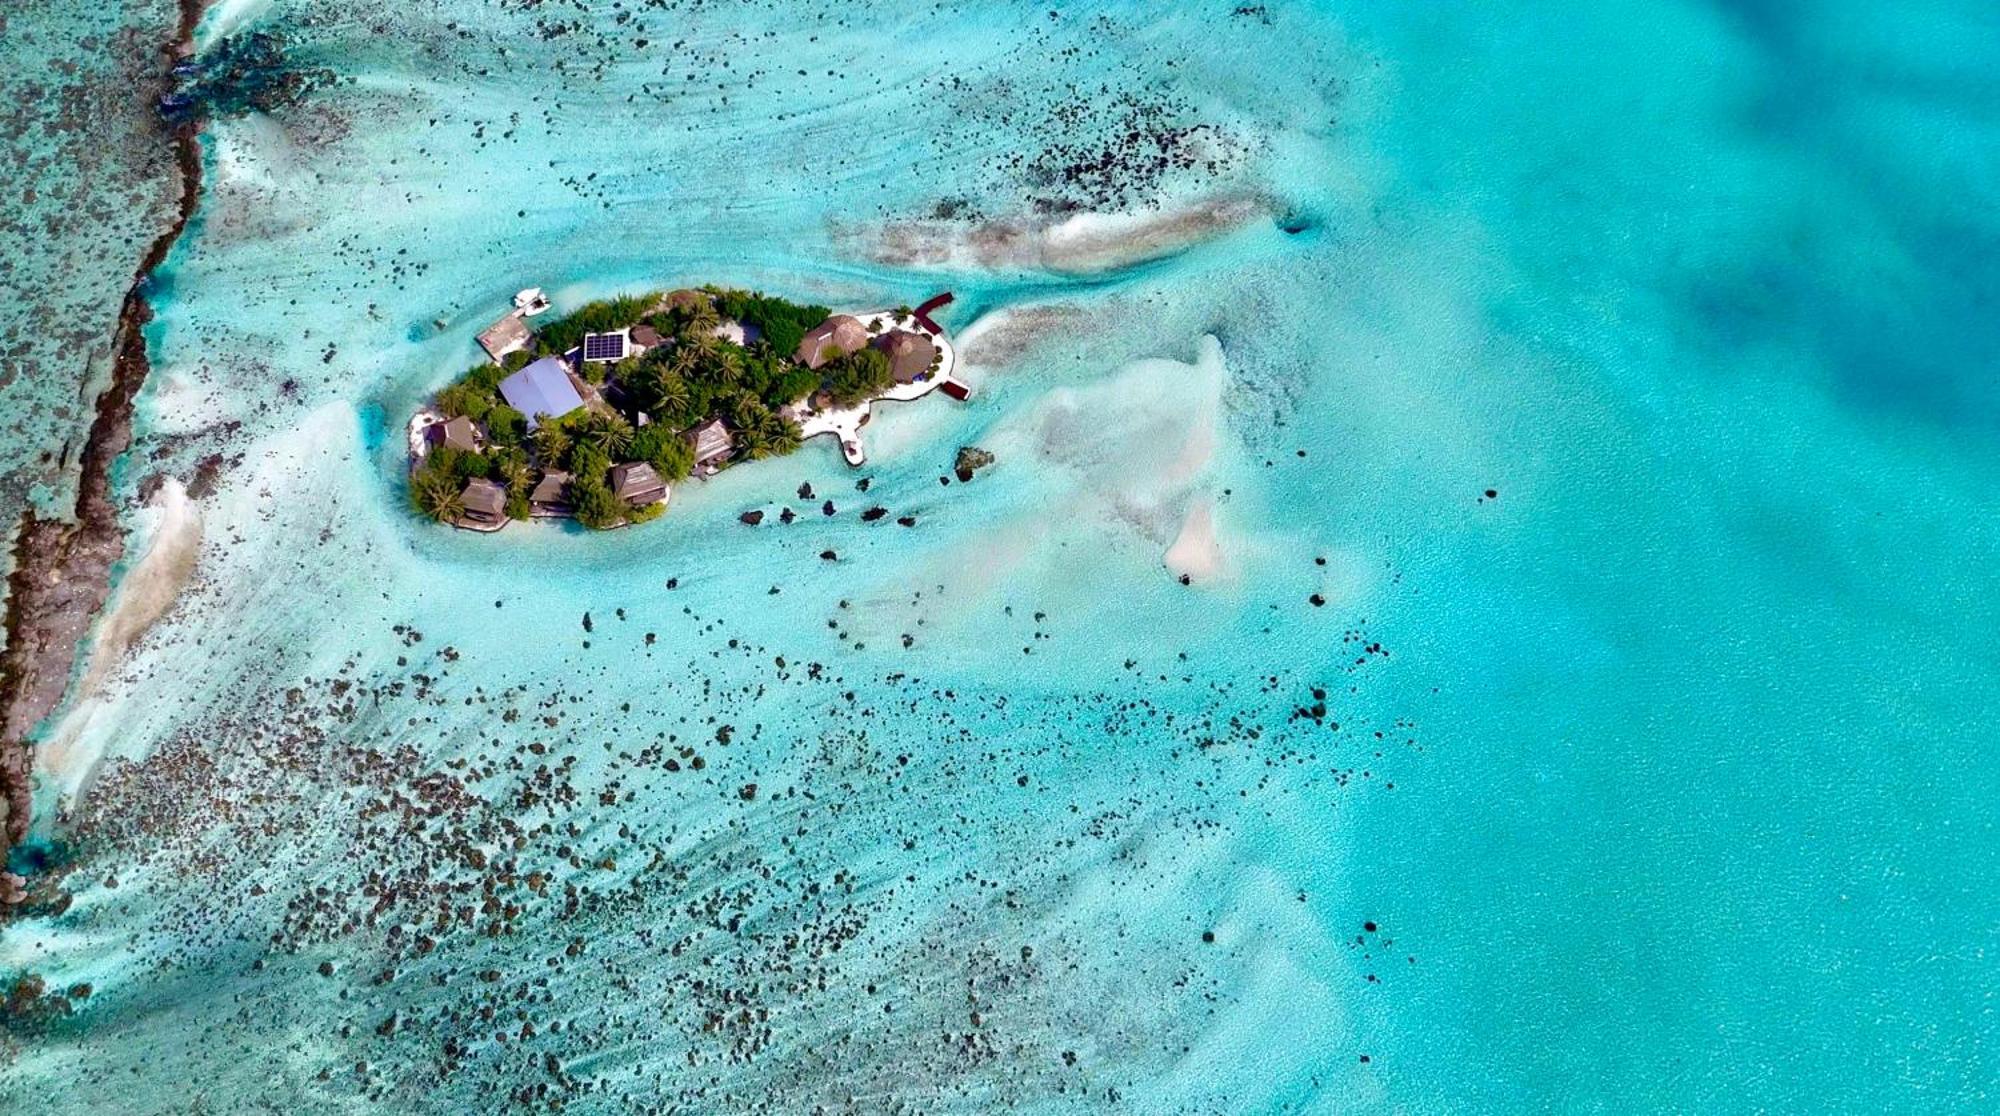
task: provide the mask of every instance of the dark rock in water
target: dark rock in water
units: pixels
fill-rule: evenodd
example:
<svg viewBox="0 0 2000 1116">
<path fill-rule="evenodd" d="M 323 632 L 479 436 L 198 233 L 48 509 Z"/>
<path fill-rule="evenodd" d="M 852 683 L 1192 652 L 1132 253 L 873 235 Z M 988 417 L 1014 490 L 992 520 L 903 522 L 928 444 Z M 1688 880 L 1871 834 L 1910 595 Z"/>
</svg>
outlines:
<svg viewBox="0 0 2000 1116">
<path fill-rule="evenodd" d="M 227 467 L 240 463 L 240 457 L 234 462 L 219 453 L 212 453 L 199 460 L 193 476 L 186 486 L 186 493 L 192 499 L 201 500 L 214 491 L 221 475 Z"/>
<path fill-rule="evenodd" d="M 995 459 L 992 453 L 976 447 L 967 446 L 959 448 L 954 464 L 954 473 L 961 482 L 969 482 L 977 471 L 994 463 Z"/>
<path fill-rule="evenodd" d="M 836 507 L 830 499 L 823 503 L 822 510 L 824 515 L 830 517 L 836 514 Z"/>
<path fill-rule="evenodd" d="M 835 561 L 838 557 L 837 552 L 831 549 L 820 551 L 820 558 L 829 561 Z"/>
<path fill-rule="evenodd" d="M 870 488 L 872 484 L 872 478 L 866 477 L 862 477 L 856 483 L 856 490 L 862 492 L 867 492 Z"/>
<path fill-rule="evenodd" d="M 862 513 L 861 518 L 864 522 L 872 522 L 880 519 L 886 516 L 889 511 L 885 508 L 880 506 L 876 506 L 868 509 Z"/>
<path fill-rule="evenodd" d="M 796 514 L 788 507 L 781 510 L 779 517 L 780 521 L 785 524 L 791 524 L 796 518 Z"/>
<path fill-rule="evenodd" d="M 797 497 L 802 500 L 810 500 L 814 498 L 814 490 L 809 482 L 802 482 L 797 489 Z"/>
<path fill-rule="evenodd" d="M 900 525 L 907 528 L 916 526 L 917 518 L 915 515 L 905 515 L 898 518 L 896 522 Z"/>
<path fill-rule="evenodd" d="M 287 57 L 285 41 L 279 36 L 262 31 L 225 37 L 198 58 L 174 66 L 171 89 L 159 98 L 158 111 L 163 118 L 175 124 L 207 118 L 238 116 L 253 112 L 268 113 L 297 103 L 318 89 L 336 80 L 329 69 L 294 65 Z"/>
<path fill-rule="evenodd" d="M 764 517 L 764 512 L 760 510 L 752 510 L 742 513 L 739 517 L 740 521 L 747 525 L 755 526 L 761 523 Z"/>
</svg>

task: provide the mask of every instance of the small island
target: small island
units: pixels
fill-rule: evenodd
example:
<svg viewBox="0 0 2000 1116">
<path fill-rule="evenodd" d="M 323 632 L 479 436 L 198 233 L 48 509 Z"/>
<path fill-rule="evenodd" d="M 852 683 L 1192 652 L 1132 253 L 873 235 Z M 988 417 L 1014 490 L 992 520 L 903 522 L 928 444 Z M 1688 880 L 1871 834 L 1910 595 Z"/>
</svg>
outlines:
<svg viewBox="0 0 2000 1116">
<path fill-rule="evenodd" d="M 411 420 L 409 497 L 416 510 L 433 521 L 490 533 L 518 519 L 569 518 L 596 530 L 654 519 L 666 509 L 674 483 L 713 475 L 735 462 L 789 454 L 813 436 L 833 435 L 850 466 L 867 461 L 860 437 L 875 401 L 909 401 L 938 390 L 963 402 L 970 391 L 951 377 L 956 353 L 930 314 L 952 300 L 946 292 L 917 307 L 847 314 L 746 290 L 705 287 L 598 301 L 546 323 L 530 324 L 550 307 L 540 289 L 523 290 L 513 309 L 478 336 L 488 358 L 445 387 Z"/>
</svg>

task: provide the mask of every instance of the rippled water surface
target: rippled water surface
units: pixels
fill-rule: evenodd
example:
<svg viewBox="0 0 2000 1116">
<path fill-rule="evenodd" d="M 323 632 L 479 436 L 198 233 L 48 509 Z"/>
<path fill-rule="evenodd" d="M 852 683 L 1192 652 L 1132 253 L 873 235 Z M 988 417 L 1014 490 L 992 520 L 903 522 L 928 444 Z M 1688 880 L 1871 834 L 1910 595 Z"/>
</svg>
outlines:
<svg viewBox="0 0 2000 1116">
<path fill-rule="evenodd" d="M 7 1017 L 7 1111 L 1988 1111 L 1995 1095 L 1996 670 L 1996 163 L 1995 17 L 1980 5 L 1491 4 L 1453 12 L 1356 4 L 1020 6 L 224 0 L 200 26 L 202 56 L 256 33 L 282 46 L 254 93 L 215 94 L 197 214 L 153 285 L 152 366 L 118 482 L 134 538 L 102 636 L 38 746 L 37 900 L 0 937 L 0 967 L 46 990 Z M 973 398 L 882 409 L 857 472 L 827 443 L 680 487 L 662 520 L 604 536 L 542 525 L 473 537 L 405 512 L 403 420 L 475 357 L 472 338 L 530 284 L 568 310 L 594 297 L 708 281 L 862 309 L 945 291 Z M 5 234 L 92 261 L 49 276 L 15 263 L 9 321 L 113 319 L 137 253 L 23 220 Z M 37 186 L 21 210 L 55 222 L 66 190 L 137 226 L 173 187 L 143 102 L 99 114 L 136 169 Z M 11 339 L 0 395 L 17 476 L 63 436 L 48 401 L 82 382 Z M 33 7 L 5 17 L 10 61 L 121 33 Z M 949 477 L 962 445 L 997 456 L 972 482 Z"/>
</svg>

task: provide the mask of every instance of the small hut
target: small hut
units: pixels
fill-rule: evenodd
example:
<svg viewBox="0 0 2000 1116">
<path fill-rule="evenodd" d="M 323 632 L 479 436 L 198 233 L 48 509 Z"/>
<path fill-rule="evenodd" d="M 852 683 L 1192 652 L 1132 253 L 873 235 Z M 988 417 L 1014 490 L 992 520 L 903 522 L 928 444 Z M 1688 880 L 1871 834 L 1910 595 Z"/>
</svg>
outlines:
<svg viewBox="0 0 2000 1116">
<path fill-rule="evenodd" d="M 544 473 L 532 492 L 530 500 L 532 514 L 538 517 L 567 517 L 572 511 L 568 498 L 569 473 L 557 470 L 549 470 Z"/>
<path fill-rule="evenodd" d="M 727 458 L 733 451 L 733 441 L 724 422 L 719 418 L 709 420 L 686 431 L 685 436 L 693 449 L 694 463 L 697 467 L 707 466 Z"/>
<path fill-rule="evenodd" d="M 629 331 L 629 339 L 631 344 L 642 349 L 649 349 L 660 345 L 664 339 L 653 326 L 642 323 L 634 326 Z"/>
<path fill-rule="evenodd" d="M 654 503 L 667 498 L 668 488 L 651 464 L 643 462 L 617 464 L 609 472 L 614 495 L 634 507 Z"/>
<path fill-rule="evenodd" d="M 425 435 L 431 445 L 471 453 L 480 451 L 477 429 L 471 420 L 464 416 L 457 416 L 440 423 L 435 423 L 426 428 Z"/>
<path fill-rule="evenodd" d="M 835 357 L 859 350 L 869 343 L 870 335 L 859 320 L 849 315 L 833 315 L 804 335 L 794 355 L 795 361 L 816 370 Z"/>
<path fill-rule="evenodd" d="M 937 347 L 929 337 L 908 330 L 893 330 L 880 335 L 872 342 L 873 347 L 880 351 L 888 358 L 895 381 L 901 384 L 911 384 L 930 371 L 937 357 Z"/>
<path fill-rule="evenodd" d="M 714 304 L 711 296 L 702 291 L 691 289 L 676 289 L 663 296 L 659 304 L 660 309 L 682 311 L 691 310 L 701 306 Z"/>
<path fill-rule="evenodd" d="M 478 335 L 478 343 L 496 363 L 502 361 L 505 356 L 526 346 L 531 333 L 520 313 L 510 313 L 494 323 Z"/>
<path fill-rule="evenodd" d="M 506 498 L 504 488 L 486 478 L 475 478 L 468 482 L 461 495 L 461 501 L 464 508 L 462 519 L 465 525 L 477 528 L 498 528 L 507 522 L 505 507 Z"/>
</svg>

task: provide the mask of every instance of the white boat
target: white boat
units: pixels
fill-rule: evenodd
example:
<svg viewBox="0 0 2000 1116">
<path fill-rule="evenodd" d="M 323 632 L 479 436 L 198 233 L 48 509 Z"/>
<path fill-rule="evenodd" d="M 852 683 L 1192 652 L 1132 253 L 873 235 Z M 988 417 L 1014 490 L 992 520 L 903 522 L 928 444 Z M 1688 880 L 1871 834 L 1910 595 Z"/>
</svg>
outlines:
<svg viewBox="0 0 2000 1116">
<path fill-rule="evenodd" d="M 537 315 L 549 309 L 551 304 L 541 288 L 528 288 L 517 293 L 513 300 L 514 306 L 524 317 Z"/>
</svg>

